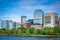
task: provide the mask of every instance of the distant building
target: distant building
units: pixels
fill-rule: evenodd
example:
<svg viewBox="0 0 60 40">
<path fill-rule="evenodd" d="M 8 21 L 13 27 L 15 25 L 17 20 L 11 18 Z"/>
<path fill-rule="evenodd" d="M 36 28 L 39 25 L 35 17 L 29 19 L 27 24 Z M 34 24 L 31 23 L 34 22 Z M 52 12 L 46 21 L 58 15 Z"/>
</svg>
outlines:
<svg viewBox="0 0 60 40">
<path fill-rule="evenodd" d="M 35 11 L 33 15 L 34 16 L 33 20 L 34 28 L 37 24 L 39 26 L 35 28 L 39 28 L 43 27 L 44 21 L 44 12 L 42 10 L 38 9 L 36 10 Z"/>
<path fill-rule="evenodd" d="M 13 21 L 11 19 L 9 22 L 9 29 L 13 29 Z"/>
<path fill-rule="evenodd" d="M 17 27 L 17 23 L 15 21 L 9 20 L 9 29 L 16 29 Z"/>
<path fill-rule="evenodd" d="M 24 27 L 25 27 L 24 24 L 26 24 L 26 16 L 21 16 L 21 26 Z"/>
<path fill-rule="evenodd" d="M 1 19 L 0 22 L 0 30 L 2 28 L 1 25 Z"/>
<path fill-rule="evenodd" d="M 21 22 L 17 22 L 16 28 L 22 27 L 21 26 Z"/>
<path fill-rule="evenodd" d="M 9 20 L 1 20 L 1 28 L 4 29 L 9 29 Z"/>
<path fill-rule="evenodd" d="M 21 16 L 21 22 L 22 24 L 26 23 L 26 16 Z"/>
<path fill-rule="evenodd" d="M 28 23 L 26 23 L 25 25 L 24 23 L 24 28 L 27 28 L 32 26 Z"/>
<path fill-rule="evenodd" d="M 60 17 L 58 17 L 59 27 L 60 25 Z"/>
<path fill-rule="evenodd" d="M 1 20 L 1 28 L 4 29 L 16 29 L 16 22 L 15 22 L 11 20 Z"/>
<path fill-rule="evenodd" d="M 34 21 L 33 19 L 34 24 L 39 25 L 43 25 L 44 17 L 44 12 L 42 10 L 38 9 L 37 10 L 36 9 L 34 13 L 33 17 L 34 15 Z"/>
<path fill-rule="evenodd" d="M 39 29 L 43 29 L 42 25 L 31 25 L 32 28 Z"/>
<path fill-rule="evenodd" d="M 58 26 L 58 14 L 53 12 L 49 13 L 46 13 L 44 16 L 44 27 L 51 27 Z"/>
<path fill-rule="evenodd" d="M 13 21 L 13 29 L 16 29 L 16 24 L 17 26 L 16 22 Z"/>
<path fill-rule="evenodd" d="M 28 19 L 28 23 L 31 25 L 33 25 L 33 19 Z"/>
</svg>

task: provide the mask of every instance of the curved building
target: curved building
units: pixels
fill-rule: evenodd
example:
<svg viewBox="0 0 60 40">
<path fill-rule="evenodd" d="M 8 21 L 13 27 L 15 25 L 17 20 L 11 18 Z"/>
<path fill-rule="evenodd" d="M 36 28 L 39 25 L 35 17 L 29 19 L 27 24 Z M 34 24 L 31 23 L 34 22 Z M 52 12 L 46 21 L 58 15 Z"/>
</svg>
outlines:
<svg viewBox="0 0 60 40">
<path fill-rule="evenodd" d="M 34 15 L 33 24 L 36 25 L 40 25 L 43 26 L 44 22 L 44 12 L 42 10 L 38 9 L 37 10 L 36 9 L 34 13 L 33 17 Z M 39 26 L 39 27 L 40 27 L 41 26 Z"/>
<path fill-rule="evenodd" d="M 50 13 L 46 13 L 44 16 L 44 27 L 53 27 L 58 26 L 58 13 L 52 12 L 48 12 Z"/>
<path fill-rule="evenodd" d="M 43 24 L 44 18 L 44 12 L 42 10 L 38 9 L 36 11 L 35 9 L 34 16 L 34 24 L 39 25 Z"/>
</svg>

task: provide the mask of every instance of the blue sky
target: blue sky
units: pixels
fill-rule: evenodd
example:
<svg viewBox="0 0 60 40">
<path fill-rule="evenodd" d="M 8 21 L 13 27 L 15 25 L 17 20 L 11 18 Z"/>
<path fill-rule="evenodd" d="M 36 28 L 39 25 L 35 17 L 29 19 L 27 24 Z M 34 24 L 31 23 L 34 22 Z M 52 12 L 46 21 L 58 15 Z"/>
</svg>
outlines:
<svg viewBox="0 0 60 40">
<path fill-rule="evenodd" d="M 5 19 L 12 19 L 14 21 L 20 21 L 21 18 L 19 17 L 23 16 L 27 16 L 27 19 L 32 19 L 33 17 L 34 10 L 39 9 L 41 9 L 44 13 L 51 12 L 55 12 L 59 14 L 60 16 L 60 0 L 0 0 L 0 18 Z"/>
</svg>

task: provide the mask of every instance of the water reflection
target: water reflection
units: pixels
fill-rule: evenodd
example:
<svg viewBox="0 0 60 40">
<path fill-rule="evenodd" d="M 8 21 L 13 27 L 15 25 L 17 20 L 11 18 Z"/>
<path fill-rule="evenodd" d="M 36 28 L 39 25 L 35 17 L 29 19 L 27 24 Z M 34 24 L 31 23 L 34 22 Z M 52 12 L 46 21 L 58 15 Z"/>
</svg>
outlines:
<svg viewBox="0 0 60 40">
<path fill-rule="evenodd" d="M 60 38 L 56 37 L 58 38 L 46 38 L 34 37 L 15 37 L 7 36 L 9 37 L 5 36 L 0 36 L 0 40 L 60 40 Z"/>
</svg>

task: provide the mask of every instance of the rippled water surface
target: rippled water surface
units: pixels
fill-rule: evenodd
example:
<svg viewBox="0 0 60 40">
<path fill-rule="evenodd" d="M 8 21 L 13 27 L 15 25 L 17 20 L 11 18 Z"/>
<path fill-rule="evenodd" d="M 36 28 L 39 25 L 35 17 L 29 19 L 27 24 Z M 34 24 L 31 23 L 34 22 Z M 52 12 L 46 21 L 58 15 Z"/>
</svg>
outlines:
<svg viewBox="0 0 60 40">
<path fill-rule="evenodd" d="M 60 40 L 60 38 L 56 37 L 58 38 L 48 38 L 44 37 L 46 38 L 38 37 L 18 37 L 6 36 L 0 36 L 0 40 Z"/>
</svg>

